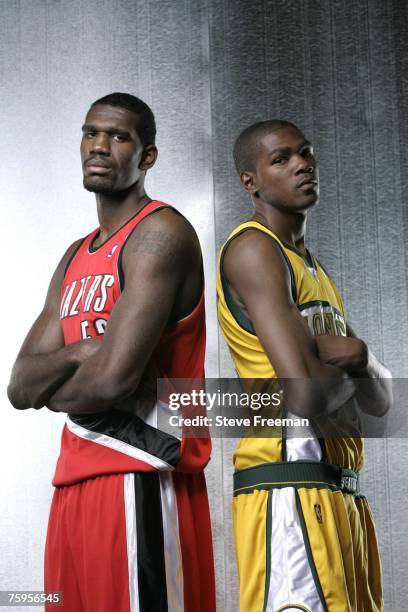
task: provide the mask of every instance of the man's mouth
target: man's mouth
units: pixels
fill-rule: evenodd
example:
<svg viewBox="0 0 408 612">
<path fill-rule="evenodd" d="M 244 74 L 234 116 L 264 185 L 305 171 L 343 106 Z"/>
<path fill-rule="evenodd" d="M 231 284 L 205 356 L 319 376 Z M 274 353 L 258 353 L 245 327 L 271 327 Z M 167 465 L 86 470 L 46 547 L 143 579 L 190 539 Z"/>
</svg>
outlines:
<svg viewBox="0 0 408 612">
<path fill-rule="evenodd" d="M 110 171 L 111 169 L 111 165 L 107 162 L 105 160 L 97 159 L 90 159 L 85 163 L 85 167 L 88 172 L 93 173 L 100 174 L 104 174 Z"/>
<path fill-rule="evenodd" d="M 307 177 L 298 183 L 297 188 L 305 188 L 305 189 L 309 188 L 309 189 L 317 186 L 318 182 L 316 178 L 312 177 Z"/>
</svg>

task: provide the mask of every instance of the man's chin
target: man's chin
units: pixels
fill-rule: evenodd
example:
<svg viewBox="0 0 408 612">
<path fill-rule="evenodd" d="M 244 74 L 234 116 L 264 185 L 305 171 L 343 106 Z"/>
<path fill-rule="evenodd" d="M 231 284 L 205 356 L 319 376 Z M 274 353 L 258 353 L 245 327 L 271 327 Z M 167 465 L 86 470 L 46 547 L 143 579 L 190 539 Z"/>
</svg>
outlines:
<svg viewBox="0 0 408 612">
<path fill-rule="evenodd" d="M 316 206 L 319 202 L 319 192 L 317 191 L 318 192 L 307 194 L 303 199 L 302 197 L 302 201 L 299 206 L 299 209 L 303 210 L 307 210 L 312 208 Z"/>
<path fill-rule="evenodd" d="M 83 186 L 87 191 L 98 194 L 102 194 L 109 195 L 114 192 L 114 187 L 111 181 L 105 179 L 101 177 L 88 177 L 83 179 Z"/>
</svg>

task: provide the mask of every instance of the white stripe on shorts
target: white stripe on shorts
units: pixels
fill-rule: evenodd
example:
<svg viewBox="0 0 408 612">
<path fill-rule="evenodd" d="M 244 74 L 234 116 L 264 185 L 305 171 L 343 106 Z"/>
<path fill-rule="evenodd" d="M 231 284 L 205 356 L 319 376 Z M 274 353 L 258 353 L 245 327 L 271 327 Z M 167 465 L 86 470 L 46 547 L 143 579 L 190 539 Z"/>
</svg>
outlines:
<svg viewBox="0 0 408 612">
<path fill-rule="evenodd" d="M 272 493 L 271 543 L 267 543 L 271 548 L 271 568 L 269 588 L 267 598 L 267 604 L 265 612 L 275 612 L 280 609 L 291 610 L 291 605 L 298 605 L 315 612 L 324 612 L 310 566 L 303 537 L 301 525 L 296 505 L 295 489 L 291 486 L 280 489 L 274 489 Z"/>
<path fill-rule="evenodd" d="M 124 499 L 126 530 L 127 550 L 128 562 L 129 584 L 130 608 L 130 612 L 139 612 L 138 572 L 137 553 L 136 509 L 135 504 L 135 496 L 134 473 L 128 473 L 124 475 Z"/>
<path fill-rule="evenodd" d="M 166 472 L 159 473 L 162 510 L 165 566 L 167 588 L 168 606 L 168 612 L 184 612 L 184 599 L 183 576 L 181 550 L 179 535 L 179 529 L 177 503 L 172 473 Z"/>
</svg>

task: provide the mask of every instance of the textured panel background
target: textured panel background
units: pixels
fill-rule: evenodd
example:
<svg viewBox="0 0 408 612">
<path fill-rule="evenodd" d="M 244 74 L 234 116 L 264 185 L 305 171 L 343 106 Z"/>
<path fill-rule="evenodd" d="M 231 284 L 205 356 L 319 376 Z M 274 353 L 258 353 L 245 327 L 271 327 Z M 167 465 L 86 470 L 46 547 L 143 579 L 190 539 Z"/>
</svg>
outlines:
<svg viewBox="0 0 408 612">
<path fill-rule="evenodd" d="M 240 0 L 35 0 L 0 0 L 0 74 L 2 147 L 0 151 L 1 202 L 8 225 L 2 237 L 3 281 L 12 293 L 1 305 L 3 323 L 0 381 L 3 397 L 11 363 L 34 315 L 40 310 L 52 270 L 68 244 L 94 227 L 96 220 L 93 197 L 82 189 L 78 149 L 81 123 L 91 100 L 116 89 L 135 93 L 150 103 L 157 117 L 160 157 L 147 182 L 148 193 L 176 204 L 196 226 L 205 252 L 208 324 L 207 375 L 232 374 L 231 361 L 216 326 L 214 290 L 216 250 L 232 228 L 251 214 L 250 203 L 240 188 L 232 163 L 232 143 L 242 128 L 259 119 L 278 117 L 296 122 L 314 143 L 320 163 L 321 203 L 311 215 L 308 230 L 308 244 L 331 272 L 340 286 L 353 327 L 400 377 L 408 375 L 407 310 L 407 247 L 408 105 L 407 62 L 408 8 L 404 0 L 254 0 L 250 3 Z M 42 412 L 17 413 L 3 400 L 2 484 L 8 495 L 1 497 L 1 539 L 0 588 L 42 588 L 42 550 L 51 491 L 49 485 L 57 453 L 62 419 Z M 407 571 L 408 522 L 405 507 L 408 486 L 402 476 L 408 465 L 406 440 L 368 441 L 364 484 L 376 518 L 382 554 L 387 612 L 405 611 L 408 598 Z M 233 441 L 216 441 L 208 478 L 213 518 L 219 609 L 235 612 L 237 587 L 230 521 L 231 463 Z"/>
</svg>

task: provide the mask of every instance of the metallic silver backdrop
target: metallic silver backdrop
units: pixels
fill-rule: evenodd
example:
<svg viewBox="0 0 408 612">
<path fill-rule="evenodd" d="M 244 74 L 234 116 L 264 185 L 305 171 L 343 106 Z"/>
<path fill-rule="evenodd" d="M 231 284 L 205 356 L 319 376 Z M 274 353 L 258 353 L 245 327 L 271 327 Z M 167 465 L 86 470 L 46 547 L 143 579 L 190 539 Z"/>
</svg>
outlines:
<svg viewBox="0 0 408 612">
<path fill-rule="evenodd" d="M 96 219 L 92 197 L 82 190 L 78 148 L 81 123 L 90 101 L 113 90 L 131 91 L 150 103 L 157 117 L 160 158 L 147 183 L 150 194 L 176 204 L 191 220 L 199 232 L 205 258 L 209 341 L 207 375 L 227 375 L 233 372 L 227 350 L 217 331 L 214 294 L 216 250 L 232 228 L 250 213 L 250 205 L 233 171 L 231 147 L 240 130 L 257 119 L 280 117 L 296 122 L 314 143 L 320 163 L 321 203 L 311 217 L 308 229 L 309 246 L 331 272 L 341 288 L 351 324 L 398 376 L 408 376 L 406 233 L 408 222 L 406 203 L 408 163 L 407 7 L 406 1 L 378 0 L 179 0 L 0 0 L 1 198 L 8 229 L 2 233 L 3 279 L 8 292 L 2 302 L 3 331 L 1 381 L 3 393 L 12 361 L 32 319 L 40 309 L 51 272 L 68 243 L 94 228 Z M 3 398 L 2 483 L 7 495 L 2 495 L 0 589 L 40 589 L 42 584 L 42 552 L 50 495 L 50 481 L 58 449 L 62 419 L 44 412 L 16 413 Z M 408 445 L 404 439 L 367 442 L 367 464 L 363 482 L 375 513 L 382 554 L 387 612 L 404 611 L 408 600 L 407 569 L 408 522 L 405 508 L 408 486 L 403 475 L 408 466 Z M 213 517 L 219 608 L 231 612 L 237 610 L 235 562 L 231 538 L 231 441 L 214 440 L 214 457 L 207 472 Z"/>
</svg>

